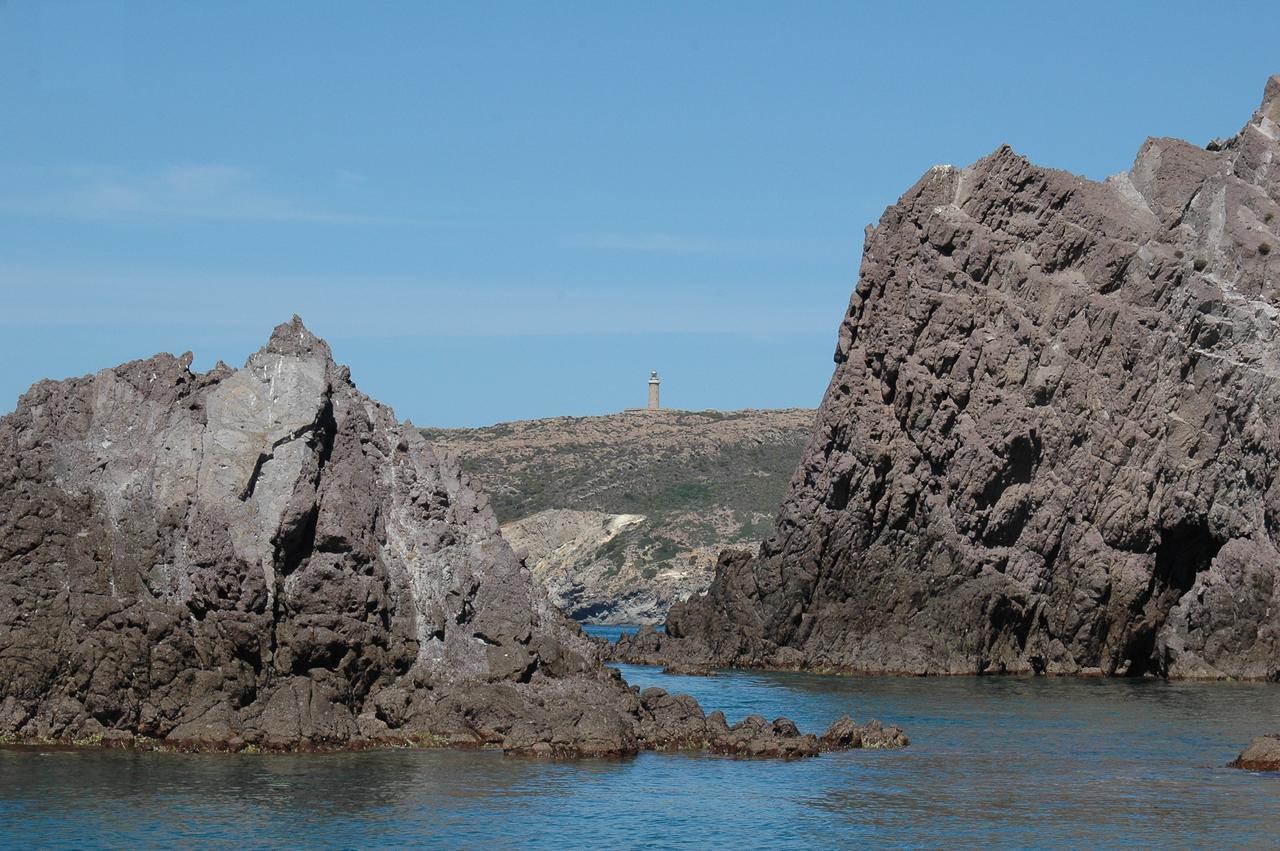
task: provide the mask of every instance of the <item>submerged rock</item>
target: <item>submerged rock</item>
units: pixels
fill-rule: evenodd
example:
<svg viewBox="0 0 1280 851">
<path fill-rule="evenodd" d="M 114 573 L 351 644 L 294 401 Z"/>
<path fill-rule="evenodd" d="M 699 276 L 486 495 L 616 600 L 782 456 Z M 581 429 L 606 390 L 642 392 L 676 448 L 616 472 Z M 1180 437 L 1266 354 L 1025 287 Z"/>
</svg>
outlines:
<svg viewBox="0 0 1280 851">
<path fill-rule="evenodd" d="M 437 455 L 414 427 L 399 424 L 390 410 L 360 393 L 326 346 L 295 317 L 238 371 L 221 365 L 204 374 L 190 372 L 191 357 L 158 356 L 68 381 L 38 383 L 0 423 L 0 741 L 57 741 L 187 749 L 301 749 L 382 745 L 500 747 L 510 752 L 566 756 L 627 754 L 691 741 L 704 716 L 693 698 L 672 698 L 675 708 L 646 699 L 600 663 L 599 648 L 559 612 L 501 536 L 489 505 L 450 458 Z"/>
<path fill-rule="evenodd" d="M 1280 678 L 1280 300 L 1280 77 L 1272 77 L 1259 110 L 1238 135 L 1207 150 L 1175 139 L 1149 139 L 1131 170 L 1100 183 L 1034 165 L 1005 146 L 968 168 L 934 167 L 869 229 L 859 281 L 840 327 L 835 368 L 814 433 L 769 537 L 755 555 L 726 553 L 706 594 L 670 610 L 666 632 L 619 649 L 649 659 L 690 659 L 705 663 L 912 673 L 1030 672 L 1208 678 Z"/>
<path fill-rule="evenodd" d="M 1253 771 L 1280 771 L 1280 734 L 1269 734 L 1257 737 L 1230 766 Z"/>
</svg>

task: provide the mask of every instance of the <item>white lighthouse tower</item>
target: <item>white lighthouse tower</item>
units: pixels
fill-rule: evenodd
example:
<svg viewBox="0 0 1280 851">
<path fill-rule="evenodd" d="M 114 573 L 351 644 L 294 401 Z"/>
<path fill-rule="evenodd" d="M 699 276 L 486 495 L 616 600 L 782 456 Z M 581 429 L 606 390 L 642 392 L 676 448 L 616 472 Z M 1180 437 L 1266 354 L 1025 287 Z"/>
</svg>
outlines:
<svg viewBox="0 0 1280 851">
<path fill-rule="evenodd" d="M 648 410 L 660 410 L 660 380 L 657 371 L 652 371 L 651 376 L 648 382 Z"/>
</svg>

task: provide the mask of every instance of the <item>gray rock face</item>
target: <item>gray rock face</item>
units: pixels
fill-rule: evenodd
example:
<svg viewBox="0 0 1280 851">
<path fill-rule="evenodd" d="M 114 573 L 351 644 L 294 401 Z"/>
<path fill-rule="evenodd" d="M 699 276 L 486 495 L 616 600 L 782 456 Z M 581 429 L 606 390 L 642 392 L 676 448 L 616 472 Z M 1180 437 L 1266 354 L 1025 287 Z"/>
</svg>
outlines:
<svg viewBox="0 0 1280 851">
<path fill-rule="evenodd" d="M 1238 135 L 1207 150 L 1173 139 L 1148 139 L 1130 171 L 1099 183 L 1035 166 L 1006 147 L 967 168 L 934 167 L 868 230 L 860 278 L 839 331 L 835 370 L 814 433 L 770 536 L 756 555 L 726 553 L 708 594 L 671 610 L 660 656 L 722 663 L 945 674 L 996 671 L 1280 679 L 1280 236 L 1280 77 L 1272 77 L 1261 107 Z"/>
<path fill-rule="evenodd" d="M 190 356 L 159 355 L 80 379 L 36 384 L 0 423 L 0 740 L 50 740 L 202 748 L 308 748 L 386 743 L 501 747 L 517 754 L 606 755 L 667 746 L 685 730 L 655 722 L 642 696 L 600 663 L 598 647 L 560 614 L 501 537 L 492 511 L 453 462 L 436 455 L 419 432 L 358 391 L 325 345 L 294 317 L 239 371 L 221 365 L 205 375 L 189 372 Z M 702 722 L 702 710 L 689 697 L 685 714 Z"/>
</svg>

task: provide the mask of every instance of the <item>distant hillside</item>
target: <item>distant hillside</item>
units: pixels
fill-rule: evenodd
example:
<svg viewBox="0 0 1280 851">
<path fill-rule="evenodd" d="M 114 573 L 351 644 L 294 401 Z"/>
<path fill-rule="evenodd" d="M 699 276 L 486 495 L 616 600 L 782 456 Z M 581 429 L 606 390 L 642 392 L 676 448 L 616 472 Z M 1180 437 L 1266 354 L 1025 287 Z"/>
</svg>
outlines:
<svg viewBox="0 0 1280 851">
<path fill-rule="evenodd" d="M 476 429 L 421 429 L 426 439 L 456 456 L 485 489 L 513 547 L 528 549 L 528 562 L 571 616 L 598 622 L 660 621 L 670 603 L 707 587 L 718 551 L 726 546 L 754 547 L 771 528 L 772 516 L 797 465 L 814 419 L 812 409 L 781 410 L 632 412 L 596 417 L 567 417 L 507 423 Z"/>
</svg>

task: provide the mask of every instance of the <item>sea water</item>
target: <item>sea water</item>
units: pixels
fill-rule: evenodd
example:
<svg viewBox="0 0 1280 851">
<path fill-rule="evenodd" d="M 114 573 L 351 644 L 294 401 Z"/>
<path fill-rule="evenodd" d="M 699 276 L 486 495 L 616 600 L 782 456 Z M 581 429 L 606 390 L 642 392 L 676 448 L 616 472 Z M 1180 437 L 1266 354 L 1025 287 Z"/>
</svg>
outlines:
<svg viewBox="0 0 1280 851">
<path fill-rule="evenodd" d="M 714 678 L 664 676 L 657 668 L 622 665 L 628 682 L 694 694 L 705 707 L 723 709 L 731 722 L 751 713 L 789 716 L 804 729 L 819 730 L 841 713 L 900 724 L 912 741 L 901 751 L 850 751 L 793 762 L 740 760 L 697 754 L 643 754 L 631 759 L 558 762 L 505 758 L 500 753 L 408 750 L 324 755 L 192 755 L 22 748 L 0 750 L 0 844 L 13 846 L 118 847 L 190 845 L 348 847 L 421 845 L 431 847 L 814 848 L 901 844 L 932 847 L 1015 846 L 1280 846 L 1280 775 L 1251 774 L 1224 766 L 1260 732 L 1280 730 L 1280 685 L 1256 683 L 1208 683 L 1017 677 L 832 677 L 790 673 L 722 672 Z"/>
</svg>

